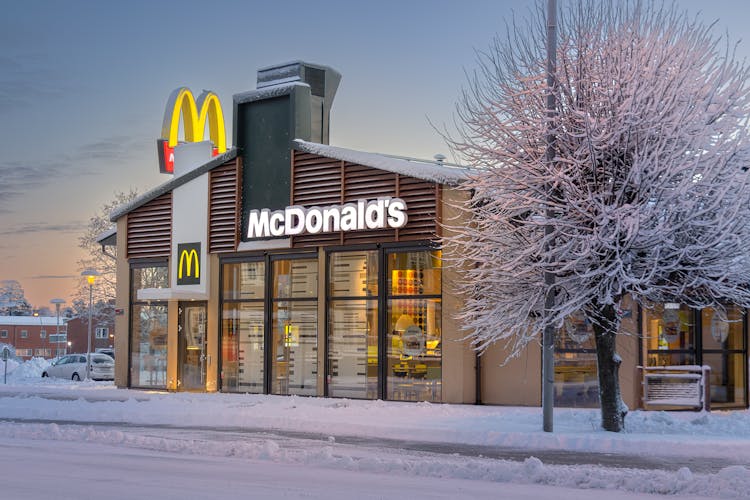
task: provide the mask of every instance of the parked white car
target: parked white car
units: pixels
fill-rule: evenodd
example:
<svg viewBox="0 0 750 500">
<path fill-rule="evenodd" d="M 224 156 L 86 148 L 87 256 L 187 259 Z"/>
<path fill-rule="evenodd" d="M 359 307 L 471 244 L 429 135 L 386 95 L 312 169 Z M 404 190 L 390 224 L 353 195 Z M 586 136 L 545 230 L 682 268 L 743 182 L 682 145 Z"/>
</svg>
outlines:
<svg viewBox="0 0 750 500">
<path fill-rule="evenodd" d="M 71 354 L 63 356 L 54 362 L 46 369 L 42 373 L 42 377 L 55 377 L 69 379 L 77 381 L 85 378 L 86 370 L 86 353 L 82 354 Z M 98 353 L 91 353 L 91 370 L 88 378 L 95 380 L 114 380 L 114 359 L 106 354 Z"/>
</svg>

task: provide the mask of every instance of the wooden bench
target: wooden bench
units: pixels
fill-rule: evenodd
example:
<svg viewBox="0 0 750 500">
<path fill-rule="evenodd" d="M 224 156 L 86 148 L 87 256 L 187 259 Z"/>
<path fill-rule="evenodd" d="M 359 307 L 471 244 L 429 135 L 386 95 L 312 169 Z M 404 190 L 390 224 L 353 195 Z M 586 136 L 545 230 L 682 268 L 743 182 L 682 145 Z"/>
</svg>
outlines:
<svg viewBox="0 0 750 500">
<path fill-rule="evenodd" d="M 638 367 L 642 374 L 642 383 L 643 389 L 642 398 L 644 409 L 690 409 L 710 411 L 709 378 L 710 366 L 684 365 L 668 366 Z"/>
</svg>

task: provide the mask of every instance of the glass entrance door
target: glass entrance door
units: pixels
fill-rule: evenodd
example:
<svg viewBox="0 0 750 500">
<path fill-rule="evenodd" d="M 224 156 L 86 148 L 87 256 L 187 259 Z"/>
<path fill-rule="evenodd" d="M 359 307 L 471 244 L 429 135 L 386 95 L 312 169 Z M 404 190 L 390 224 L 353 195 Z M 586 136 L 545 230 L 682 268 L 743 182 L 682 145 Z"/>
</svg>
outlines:
<svg viewBox="0 0 750 500">
<path fill-rule="evenodd" d="M 207 306 L 205 302 L 180 302 L 178 311 L 179 319 L 178 324 L 179 346 L 179 380 L 178 389 L 186 391 L 204 391 L 206 382 L 206 328 Z"/>
</svg>

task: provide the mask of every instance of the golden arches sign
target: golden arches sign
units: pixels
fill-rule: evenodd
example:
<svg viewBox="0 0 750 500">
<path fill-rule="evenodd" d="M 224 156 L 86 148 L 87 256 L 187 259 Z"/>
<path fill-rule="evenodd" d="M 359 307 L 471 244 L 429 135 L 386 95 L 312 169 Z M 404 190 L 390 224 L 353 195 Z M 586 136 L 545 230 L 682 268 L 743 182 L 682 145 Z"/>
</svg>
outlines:
<svg viewBox="0 0 750 500">
<path fill-rule="evenodd" d="M 203 91 L 196 100 L 188 87 L 181 87 L 172 91 L 167 102 L 162 127 L 162 134 L 159 143 L 159 155 L 160 171 L 167 173 L 173 173 L 173 150 L 178 144 L 180 115 L 182 118 L 185 142 L 200 142 L 204 140 L 206 124 L 208 123 L 209 135 L 215 149 L 214 154 L 221 154 L 226 152 L 226 131 L 223 113 L 220 101 L 217 95 L 211 91 Z"/>
<path fill-rule="evenodd" d="M 180 285 L 200 284 L 200 242 L 196 243 L 178 244 L 178 255 L 177 284 Z"/>
</svg>

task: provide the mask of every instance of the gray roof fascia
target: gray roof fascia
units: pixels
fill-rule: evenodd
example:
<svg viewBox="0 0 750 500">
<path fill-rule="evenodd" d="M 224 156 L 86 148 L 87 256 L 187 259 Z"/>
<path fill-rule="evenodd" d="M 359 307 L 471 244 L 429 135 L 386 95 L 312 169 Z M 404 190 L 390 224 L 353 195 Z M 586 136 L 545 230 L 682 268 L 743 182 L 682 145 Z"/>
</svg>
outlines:
<svg viewBox="0 0 750 500">
<path fill-rule="evenodd" d="M 96 236 L 95 240 L 98 244 L 106 246 L 112 246 L 116 244 L 117 230 L 117 226 L 113 226 Z"/>
<path fill-rule="evenodd" d="M 130 202 L 119 206 L 112 210 L 110 214 L 110 221 L 115 222 L 120 218 L 138 208 L 160 196 L 192 180 L 237 157 L 238 153 L 237 148 L 231 148 L 224 153 L 211 159 L 210 161 L 178 177 L 172 179 L 147 192 Z"/>
</svg>

